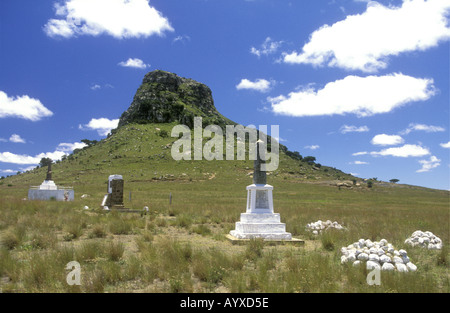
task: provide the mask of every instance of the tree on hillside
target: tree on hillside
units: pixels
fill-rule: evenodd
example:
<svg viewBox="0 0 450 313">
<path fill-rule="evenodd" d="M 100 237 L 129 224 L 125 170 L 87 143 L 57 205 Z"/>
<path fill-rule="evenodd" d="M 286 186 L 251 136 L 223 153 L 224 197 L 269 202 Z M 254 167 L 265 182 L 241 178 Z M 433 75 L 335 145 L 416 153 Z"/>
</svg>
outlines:
<svg viewBox="0 0 450 313">
<path fill-rule="evenodd" d="M 399 179 L 391 179 L 390 181 L 391 183 L 395 183 L 399 182 Z"/>
<path fill-rule="evenodd" d="M 302 157 L 298 151 L 294 151 L 294 152 L 288 150 L 284 153 L 292 158 L 297 159 L 295 160 L 299 160 L 301 161 L 303 157 Z"/>
<path fill-rule="evenodd" d="M 314 163 L 316 160 L 316 158 L 312 156 L 305 156 L 303 159 L 303 161 L 308 163 L 310 164 L 314 164 Z"/>
<path fill-rule="evenodd" d="M 40 168 L 41 167 L 45 167 L 52 163 L 53 162 L 52 159 L 48 158 L 44 158 L 46 157 L 42 158 L 41 159 L 39 163 Z"/>
<path fill-rule="evenodd" d="M 81 142 L 84 143 L 89 147 L 94 145 L 99 142 L 96 140 L 94 140 L 82 139 Z"/>
</svg>

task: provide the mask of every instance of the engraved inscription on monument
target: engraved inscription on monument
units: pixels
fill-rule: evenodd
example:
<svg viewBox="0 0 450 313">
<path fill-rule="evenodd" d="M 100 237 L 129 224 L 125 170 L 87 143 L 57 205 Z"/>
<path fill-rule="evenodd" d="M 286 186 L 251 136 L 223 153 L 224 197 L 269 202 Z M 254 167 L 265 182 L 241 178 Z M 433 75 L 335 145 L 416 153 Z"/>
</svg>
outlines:
<svg viewBox="0 0 450 313">
<path fill-rule="evenodd" d="M 256 190 L 256 194 L 255 207 L 257 209 L 268 209 L 269 207 L 268 194 L 266 190 Z"/>
</svg>

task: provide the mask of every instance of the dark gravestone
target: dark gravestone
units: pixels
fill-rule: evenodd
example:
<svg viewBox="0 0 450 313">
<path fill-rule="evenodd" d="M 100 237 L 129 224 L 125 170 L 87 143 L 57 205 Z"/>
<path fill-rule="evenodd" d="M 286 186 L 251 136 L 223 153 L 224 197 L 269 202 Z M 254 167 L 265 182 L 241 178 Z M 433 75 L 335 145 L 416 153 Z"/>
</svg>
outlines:
<svg viewBox="0 0 450 313">
<path fill-rule="evenodd" d="M 123 179 L 115 179 L 111 181 L 112 192 L 111 195 L 111 206 L 123 206 L 123 197 L 124 187 L 124 183 Z"/>
</svg>

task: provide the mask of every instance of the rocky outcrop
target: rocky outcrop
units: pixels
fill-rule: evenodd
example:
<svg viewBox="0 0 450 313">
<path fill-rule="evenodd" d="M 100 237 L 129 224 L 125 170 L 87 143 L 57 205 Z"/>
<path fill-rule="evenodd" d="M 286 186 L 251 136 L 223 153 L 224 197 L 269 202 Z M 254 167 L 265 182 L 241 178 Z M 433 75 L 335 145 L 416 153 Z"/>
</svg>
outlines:
<svg viewBox="0 0 450 313">
<path fill-rule="evenodd" d="M 193 118 L 200 115 L 203 119 L 203 125 L 208 125 L 213 124 L 221 126 L 235 123 L 226 118 L 219 113 L 215 107 L 210 88 L 207 86 L 194 80 L 180 77 L 173 73 L 159 70 L 155 70 L 146 74 L 141 85 L 138 89 L 130 106 L 122 115 L 119 122 L 119 127 L 131 123 L 137 123 L 141 124 L 150 123 L 166 123 L 177 122 L 193 128 Z"/>
</svg>

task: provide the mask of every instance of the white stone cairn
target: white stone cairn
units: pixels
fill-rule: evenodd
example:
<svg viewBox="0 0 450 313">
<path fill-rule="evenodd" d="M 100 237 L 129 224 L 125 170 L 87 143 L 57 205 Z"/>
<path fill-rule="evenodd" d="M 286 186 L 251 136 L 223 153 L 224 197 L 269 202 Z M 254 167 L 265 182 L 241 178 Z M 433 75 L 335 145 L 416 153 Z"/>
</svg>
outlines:
<svg viewBox="0 0 450 313">
<path fill-rule="evenodd" d="M 416 230 L 418 231 L 413 232 L 411 236 L 405 240 L 405 244 L 407 244 L 412 247 L 419 247 L 426 248 L 430 250 L 438 250 L 442 249 L 442 240 L 431 232 L 430 231 L 426 231 L 424 232 L 420 230 Z"/>
<path fill-rule="evenodd" d="M 332 228 L 340 230 L 344 230 L 346 228 L 335 221 L 333 222 L 329 220 L 328 220 L 324 222 L 320 220 L 316 222 L 308 223 L 306 226 L 306 230 L 311 231 L 314 235 L 318 235 L 319 234 L 323 231 L 325 231 L 331 228 Z"/>
<path fill-rule="evenodd" d="M 352 263 L 353 266 L 361 266 L 362 262 L 366 262 L 366 269 L 371 270 L 376 268 L 384 271 L 415 272 L 418 267 L 411 262 L 405 250 L 396 250 L 392 244 L 385 239 L 381 239 L 380 241 L 372 241 L 369 239 L 359 239 L 358 241 L 346 247 L 341 248 L 341 264 Z"/>
</svg>

